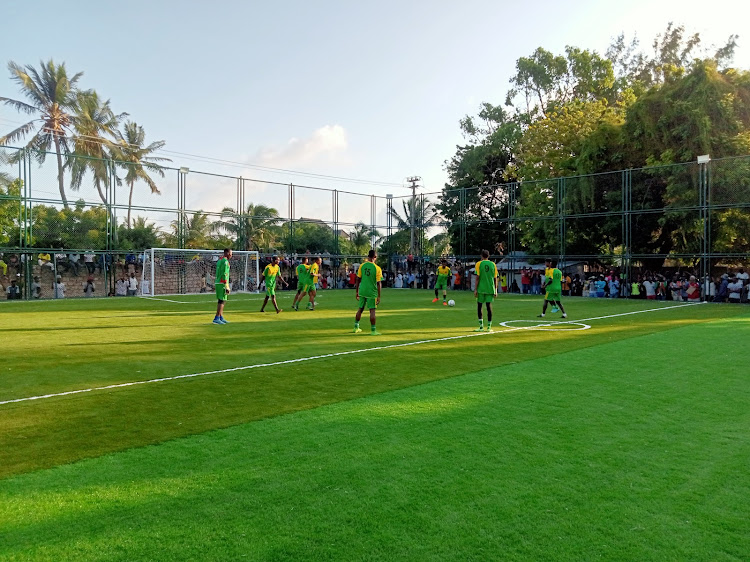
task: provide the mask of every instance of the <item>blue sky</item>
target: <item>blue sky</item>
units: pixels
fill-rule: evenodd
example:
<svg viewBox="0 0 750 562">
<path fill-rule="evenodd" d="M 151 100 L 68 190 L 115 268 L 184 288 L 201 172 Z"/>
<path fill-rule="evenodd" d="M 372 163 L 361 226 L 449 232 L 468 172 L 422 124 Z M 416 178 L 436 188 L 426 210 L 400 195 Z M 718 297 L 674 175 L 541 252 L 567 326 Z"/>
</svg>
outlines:
<svg viewBox="0 0 750 562">
<path fill-rule="evenodd" d="M 750 13 L 750 2 L 729 0 L 711 3 L 667 0 L 494 2 L 485 0 L 344 2 L 146 1 L 113 2 L 81 0 L 65 5 L 47 0 L 4 0 L 0 6 L 0 63 L 34 64 L 50 58 L 66 64 L 70 72 L 84 71 L 81 86 L 93 88 L 146 129 L 148 140 L 164 140 L 175 165 L 219 173 L 377 194 L 409 192 L 402 186 L 407 175 L 421 175 L 427 191 L 439 191 L 447 178 L 442 166 L 462 140 L 458 123 L 464 115 L 475 113 L 481 101 L 502 103 L 516 60 L 540 46 L 559 54 L 567 44 L 602 52 L 618 33 L 637 34 L 645 50 L 670 20 L 702 35 L 705 44 L 722 44 L 731 33 L 740 34 L 735 66 L 750 69 L 750 38 L 743 35 Z M 334 181 L 200 161 L 173 152 L 204 156 L 243 163 L 395 184 L 391 186 Z M 195 196 L 194 205 L 207 205 L 207 199 L 219 196 L 234 204 L 232 182 L 225 182 L 215 190 Z M 0 132 L 5 132 L 24 118 L 7 107 L 0 106 Z M 0 96 L 19 97 L 18 89 L 0 69 Z M 278 203 L 262 188 L 254 195 L 283 207 L 281 194 Z"/>
</svg>

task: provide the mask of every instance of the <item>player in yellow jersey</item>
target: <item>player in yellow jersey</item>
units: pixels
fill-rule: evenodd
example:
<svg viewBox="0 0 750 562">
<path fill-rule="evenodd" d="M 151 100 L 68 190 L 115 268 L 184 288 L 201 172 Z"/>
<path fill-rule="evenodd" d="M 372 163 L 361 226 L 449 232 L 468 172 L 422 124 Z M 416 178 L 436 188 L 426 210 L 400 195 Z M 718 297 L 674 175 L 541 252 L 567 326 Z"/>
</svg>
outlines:
<svg viewBox="0 0 750 562">
<path fill-rule="evenodd" d="M 438 301 L 438 291 L 442 288 L 443 296 L 443 305 L 447 307 L 447 291 L 448 281 L 451 275 L 451 270 L 448 264 L 447 260 L 443 259 L 440 266 L 437 269 L 437 277 L 435 285 L 435 298 L 431 301 L 434 303 Z"/>
<path fill-rule="evenodd" d="M 363 312 L 366 307 L 370 310 L 371 335 L 381 335 L 376 329 L 376 307 L 380 303 L 382 284 L 382 269 L 374 263 L 377 257 L 376 250 L 370 250 L 368 254 L 367 260 L 360 265 L 355 282 L 355 298 L 360 303 L 355 317 L 354 333 L 358 333 L 362 331 L 359 326 L 360 320 Z"/>
<path fill-rule="evenodd" d="M 282 311 L 277 304 L 275 293 L 276 285 L 276 281 L 279 280 L 283 285 L 289 286 L 280 275 L 279 257 L 275 255 L 272 258 L 272 262 L 265 267 L 262 274 L 265 280 L 266 295 L 263 303 L 260 312 L 264 312 L 269 299 L 271 299 L 277 314 Z"/>
<path fill-rule="evenodd" d="M 545 259 L 545 269 L 544 278 L 542 284 L 542 290 L 544 291 L 547 284 L 551 281 L 553 274 L 554 268 L 552 258 Z M 558 312 L 558 308 L 553 302 L 551 312 Z M 545 309 L 546 307 L 546 299 L 545 301 Z"/>
<path fill-rule="evenodd" d="M 315 299 L 320 272 L 320 267 L 322 263 L 322 257 L 315 257 L 308 272 L 308 284 L 305 290 L 309 296 L 309 301 L 307 307 L 308 310 L 315 310 Z"/>
<path fill-rule="evenodd" d="M 498 279 L 498 274 L 496 264 L 488 259 L 490 255 L 488 250 L 482 250 L 481 254 L 482 260 L 476 263 L 475 271 L 478 277 L 475 290 L 474 295 L 477 300 L 477 311 L 479 323 L 479 328 L 474 331 L 481 332 L 483 329 L 483 323 L 482 304 L 486 305 L 488 322 L 486 330 L 491 332 L 492 322 L 492 303 L 497 295 Z"/>
</svg>

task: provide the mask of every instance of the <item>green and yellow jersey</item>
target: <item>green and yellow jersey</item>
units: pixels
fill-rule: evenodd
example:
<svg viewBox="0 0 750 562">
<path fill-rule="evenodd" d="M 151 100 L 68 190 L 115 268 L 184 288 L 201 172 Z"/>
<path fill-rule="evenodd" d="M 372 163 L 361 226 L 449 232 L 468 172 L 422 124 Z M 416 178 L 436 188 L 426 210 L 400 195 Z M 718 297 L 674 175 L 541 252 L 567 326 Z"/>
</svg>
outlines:
<svg viewBox="0 0 750 562">
<path fill-rule="evenodd" d="M 309 283 L 316 284 L 319 278 L 319 263 L 315 262 L 311 265 L 308 273 L 309 277 Z"/>
<path fill-rule="evenodd" d="M 276 281 L 280 271 L 279 265 L 269 264 L 264 268 L 263 273 L 262 273 L 265 279 L 266 288 L 275 288 Z"/>
<path fill-rule="evenodd" d="M 549 268 L 550 275 L 546 287 L 547 292 L 551 294 L 561 294 L 562 275 L 562 271 L 557 268 Z"/>
<path fill-rule="evenodd" d="M 437 270 L 437 274 L 436 287 L 444 285 L 447 285 L 449 279 L 451 275 L 451 271 L 450 267 L 440 265 Z"/>
<path fill-rule="evenodd" d="M 382 281 L 382 271 L 380 267 L 372 262 L 366 261 L 360 265 L 357 274 L 357 276 L 360 280 L 358 291 L 360 297 L 370 298 L 374 299 L 378 297 L 378 289 L 377 284 Z"/>
<path fill-rule="evenodd" d="M 486 259 L 476 263 L 475 269 L 478 279 L 476 287 L 477 294 L 496 294 L 496 289 L 495 280 L 498 276 L 497 268 L 494 262 Z"/>
<path fill-rule="evenodd" d="M 229 288 L 229 272 L 230 268 L 229 261 L 226 257 L 222 257 L 217 263 L 216 270 L 215 284 L 217 285 L 222 284 Z"/>
<path fill-rule="evenodd" d="M 308 283 L 308 273 L 310 266 L 302 263 L 297 266 L 296 270 L 298 279 L 298 287 L 302 287 Z"/>
</svg>

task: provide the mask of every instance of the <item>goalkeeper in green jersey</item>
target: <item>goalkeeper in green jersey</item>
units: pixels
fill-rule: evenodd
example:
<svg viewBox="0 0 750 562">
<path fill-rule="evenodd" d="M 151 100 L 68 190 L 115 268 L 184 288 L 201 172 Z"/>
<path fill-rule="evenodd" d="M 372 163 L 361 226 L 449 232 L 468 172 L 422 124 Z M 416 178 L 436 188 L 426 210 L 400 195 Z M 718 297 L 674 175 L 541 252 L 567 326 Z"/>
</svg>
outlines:
<svg viewBox="0 0 750 562">
<path fill-rule="evenodd" d="M 551 265 L 549 272 L 549 277 L 545 277 L 545 282 L 542 289 L 546 291 L 542 312 L 538 317 L 544 317 L 549 303 L 558 308 L 562 313 L 562 318 L 568 318 L 561 301 L 561 290 L 562 274 L 561 270 L 557 268 L 557 260 L 549 260 Z M 557 311 L 553 307 L 553 312 Z"/>
<path fill-rule="evenodd" d="M 275 293 L 277 279 L 283 284 L 289 286 L 280 275 L 279 257 L 275 255 L 272 258 L 272 262 L 265 267 L 262 273 L 265 281 L 266 295 L 263 303 L 260 312 L 264 312 L 269 299 L 271 299 L 277 314 L 282 311 L 277 304 Z"/>
<path fill-rule="evenodd" d="M 447 260 L 441 260 L 441 264 L 437 269 L 437 277 L 435 285 L 435 298 L 431 301 L 434 303 L 438 301 L 439 290 L 442 289 L 443 299 L 443 305 L 447 307 L 447 291 L 448 281 L 451 275 L 451 270 L 448 264 Z"/>
<path fill-rule="evenodd" d="M 355 296 L 359 304 L 355 318 L 354 333 L 358 333 L 362 331 L 359 325 L 362 314 L 365 308 L 368 308 L 370 312 L 371 335 L 381 335 L 376 329 L 376 307 L 380 303 L 382 284 L 382 271 L 380 267 L 374 263 L 377 257 L 376 250 L 370 250 L 368 254 L 367 260 L 360 265 L 355 282 Z"/>
<path fill-rule="evenodd" d="M 483 330 L 483 316 L 482 305 L 485 304 L 487 311 L 487 318 L 488 322 L 486 330 L 491 332 L 492 322 L 492 303 L 497 295 L 498 279 L 498 274 L 496 264 L 489 260 L 489 250 L 482 250 L 481 254 L 482 260 L 478 262 L 475 267 L 475 272 L 478 277 L 475 290 L 474 295 L 477 300 L 477 311 L 479 323 L 479 328 L 474 331 L 479 332 Z"/>
<path fill-rule="evenodd" d="M 298 289 L 293 302 L 292 307 L 297 312 L 299 304 L 306 293 L 308 282 L 310 266 L 308 264 L 309 258 L 305 255 L 296 269 L 297 275 L 297 285 Z"/>
<path fill-rule="evenodd" d="M 223 318 L 223 314 L 224 306 L 230 292 L 229 273 L 230 269 L 229 260 L 232 256 L 232 249 L 226 248 L 223 253 L 223 257 L 217 262 L 215 282 L 215 289 L 218 301 L 216 314 L 213 323 L 216 324 L 226 324 L 229 322 Z"/>
</svg>

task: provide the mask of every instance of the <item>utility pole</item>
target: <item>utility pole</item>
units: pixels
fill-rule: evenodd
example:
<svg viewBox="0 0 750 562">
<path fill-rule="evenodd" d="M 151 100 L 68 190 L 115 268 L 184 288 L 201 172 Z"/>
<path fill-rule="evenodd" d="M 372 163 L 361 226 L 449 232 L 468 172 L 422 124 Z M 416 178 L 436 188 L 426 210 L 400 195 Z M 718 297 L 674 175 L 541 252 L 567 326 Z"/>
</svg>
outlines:
<svg viewBox="0 0 750 562">
<path fill-rule="evenodd" d="M 411 217 L 410 254 L 414 256 L 415 244 L 415 226 L 416 204 L 416 188 L 420 186 L 416 185 L 423 179 L 418 176 L 412 176 L 405 179 L 407 182 L 411 183 L 412 195 L 411 211 L 410 213 Z"/>
</svg>

